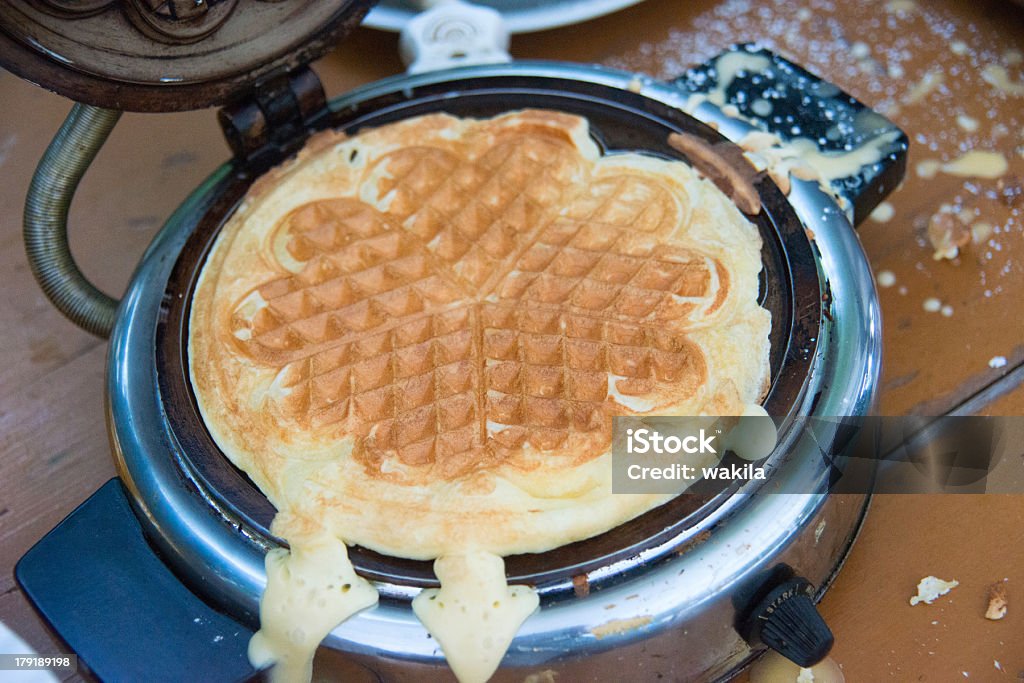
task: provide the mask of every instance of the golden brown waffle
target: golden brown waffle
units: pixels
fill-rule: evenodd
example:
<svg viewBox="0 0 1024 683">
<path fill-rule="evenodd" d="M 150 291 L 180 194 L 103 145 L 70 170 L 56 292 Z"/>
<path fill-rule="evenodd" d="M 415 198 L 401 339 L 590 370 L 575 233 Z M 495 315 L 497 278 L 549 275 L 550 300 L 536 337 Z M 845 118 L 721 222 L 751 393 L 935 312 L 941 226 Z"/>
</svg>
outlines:
<svg viewBox="0 0 1024 683">
<path fill-rule="evenodd" d="M 288 480 L 297 463 L 325 463 L 311 480 L 326 499 L 345 489 L 355 496 L 391 500 L 417 513 L 431 496 L 430 514 L 479 508 L 483 500 L 444 502 L 444 482 L 508 509 L 516 495 L 530 499 L 520 510 L 544 510 L 566 494 L 592 496 L 606 488 L 608 453 L 613 415 L 740 411 L 760 397 L 767 375 L 767 313 L 756 305 L 759 237 L 722 194 L 683 164 L 630 155 L 601 157 L 579 118 L 551 112 L 523 112 L 480 122 L 430 115 L 346 139 L 330 135 L 257 188 L 219 238 L 194 298 L 190 348 L 194 383 L 207 422 L 222 448 L 279 504 L 289 497 Z M 651 502 L 616 503 L 594 518 L 599 526 Z M 370 545 L 395 551 L 391 542 L 364 520 Z M 434 556 L 435 542 L 408 554 Z M 499 493 L 509 483 L 520 493 Z"/>
<path fill-rule="evenodd" d="M 237 304 L 232 323 L 242 351 L 258 362 L 284 368 L 285 411 L 299 423 L 316 428 L 337 423 L 360 439 L 355 454 L 378 476 L 385 459 L 393 456 L 407 466 L 434 466 L 432 475 L 454 478 L 525 447 L 571 453 L 577 461 L 599 456 L 610 440 L 611 414 L 632 412 L 628 399 L 670 390 L 675 396 L 690 396 L 706 377 L 701 350 L 685 338 L 685 321 L 696 308 L 709 313 L 728 295 L 728 281 L 716 260 L 662 241 L 678 224 L 680 202 L 663 187 L 638 174 L 623 173 L 581 186 L 569 184 L 581 161 L 567 143 L 536 134 L 516 136 L 463 157 L 424 146 L 383 155 L 366 174 L 381 180 L 359 184 L 359 195 L 387 205 L 386 214 L 357 199 L 320 200 L 303 205 L 286 216 L 274 239 L 302 269 L 259 286 Z M 266 302 L 253 313 L 253 301 Z"/>
</svg>

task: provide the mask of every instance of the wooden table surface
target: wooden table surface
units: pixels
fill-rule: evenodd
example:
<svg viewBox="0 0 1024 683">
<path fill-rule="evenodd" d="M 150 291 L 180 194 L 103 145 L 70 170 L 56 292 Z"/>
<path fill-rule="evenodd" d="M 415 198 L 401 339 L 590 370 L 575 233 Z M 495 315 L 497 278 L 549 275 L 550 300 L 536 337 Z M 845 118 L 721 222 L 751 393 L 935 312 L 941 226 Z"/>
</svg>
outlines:
<svg viewBox="0 0 1024 683">
<path fill-rule="evenodd" d="M 941 414 L 962 405 L 974 412 L 1009 415 L 1024 414 L 1024 308 L 1024 193 L 1024 100 L 1021 55 L 1024 45 L 1024 15 L 1013 3 L 891 0 L 851 3 L 827 0 L 726 2 L 650 0 L 610 18 L 512 40 L 514 56 L 601 63 L 669 78 L 734 42 L 761 41 L 886 113 L 906 130 L 912 142 L 907 179 L 890 199 L 895 214 L 887 222 L 868 220 L 859 231 L 873 269 L 893 273 L 896 285 L 880 290 L 884 319 L 884 370 L 880 407 L 885 414 Z M 875 498 L 864 532 L 821 608 L 838 637 L 833 654 L 851 681 L 1000 681 L 1024 678 L 1024 495 L 888 495 Z M 21 245 L 20 215 L 32 169 L 71 105 L 66 100 L 0 72 L 0 276 L 6 295 L 0 299 L 0 618 L 42 653 L 60 650 L 13 583 L 12 565 L 36 541 L 114 473 L 102 414 L 105 343 L 73 328 L 47 303 L 30 274 Z M 174 207 L 228 155 L 211 110 L 170 115 L 125 115 L 82 184 L 71 213 L 71 244 L 83 268 L 106 292 L 121 293 L 147 243 Z M 395 36 L 363 29 L 317 65 L 328 94 L 401 71 Z M 915 170 L 924 159 L 950 161 L 971 148 L 1000 152 L 1010 167 L 999 179 L 967 178 L 943 173 L 924 179 Z M 957 259 L 936 261 L 927 238 L 928 220 L 943 207 L 987 239 L 966 245 Z M 930 574 L 959 580 L 961 586 L 932 606 L 908 606 L 918 580 Z M 1006 577 L 1011 597 L 1009 616 L 998 623 L 983 619 L 986 586 Z M 925 311 L 927 298 L 938 298 L 946 313 Z M 1009 83 L 1000 86 L 991 65 L 1004 66 Z"/>
</svg>

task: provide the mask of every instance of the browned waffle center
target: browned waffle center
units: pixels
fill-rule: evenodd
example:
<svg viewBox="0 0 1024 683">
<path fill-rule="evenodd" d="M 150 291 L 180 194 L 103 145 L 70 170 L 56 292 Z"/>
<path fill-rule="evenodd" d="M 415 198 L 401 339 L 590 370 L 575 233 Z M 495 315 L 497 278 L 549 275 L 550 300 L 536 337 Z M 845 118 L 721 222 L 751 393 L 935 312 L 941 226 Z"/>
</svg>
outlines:
<svg viewBox="0 0 1024 683">
<path fill-rule="evenodd" d="M 580 462 L 602 454 L 610 441 L 612 415 L 642 412 L 637 406 L 679 401 L 693 394 L 707 379 L 703 353 L 685 334 L 695 310 L 707 314 L 719 306 L 728 292 L 728 274 L 716 260 L 693 249 L 663 243 L 688 212 L 685 195 L 628 168 L 615 175 L 590 176 L 590 164 L 568 143 L 540 132 L 507 138 L 464 157 L 433 146 L 408 147 L 381 157 L 365 174 L 359 197 L 314 201 L 295 209 L 278 224 L 272 243 L 284 245 L 288 263 L 277 263 L 279 273 L 237 302 L 231 328 L 239 351 L 260 365 L 280 369 L 271 401 L 283 417 L 303 429 L 330 430 L 356 438 L 354 453 L 372 476 L 411 482 L 419 475 L 448 479 L 504 461 L 526 468 L 539 466 L 538 454 Z"/>
</svg>

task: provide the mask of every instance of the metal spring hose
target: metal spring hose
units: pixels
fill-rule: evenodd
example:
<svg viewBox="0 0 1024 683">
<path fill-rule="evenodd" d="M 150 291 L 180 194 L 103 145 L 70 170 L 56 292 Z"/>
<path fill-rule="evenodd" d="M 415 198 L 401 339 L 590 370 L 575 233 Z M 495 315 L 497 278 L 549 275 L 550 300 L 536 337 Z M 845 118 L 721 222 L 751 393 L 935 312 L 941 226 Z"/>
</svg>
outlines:
<svg viewBox="0 0 1024 683">
<path fill-rule="evenodd" d="M 68 210 L 79 182 L 121 116 L 121 112 L 82 104 L 75 104 L 42 158 L 33 176 L 26 200 L 23 223 L 23 232 L 26 251 L 33 274 L 46 295 L 59 311 L 75 324 L 94 335 L 105 338 L 110 334 L 116 315 L 118 301 L 99 290 L 82 274 L 70 252 L 67 233 Z"/>
</svg>

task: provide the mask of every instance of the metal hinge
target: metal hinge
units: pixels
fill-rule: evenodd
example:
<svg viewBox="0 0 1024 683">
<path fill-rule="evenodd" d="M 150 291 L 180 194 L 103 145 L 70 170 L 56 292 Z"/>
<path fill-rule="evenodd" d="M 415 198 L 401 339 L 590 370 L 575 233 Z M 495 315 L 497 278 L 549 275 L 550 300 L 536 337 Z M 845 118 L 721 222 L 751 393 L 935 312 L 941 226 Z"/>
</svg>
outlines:
<svg viewBox="0 0 1024 683">
<path fill-rule="evenodd" d="M 324 125 L 328 112 L 326 99 L 322 85 L 315 73 L 306 65 L 293 70 L 261 81 L 247 98 L 224 107 L 218 113 L 218 119 L 228 143 L 238 161 L 250 169 L 263 169 L 280 161 L 300 148 L 311 133 Z"/>
</svg>

